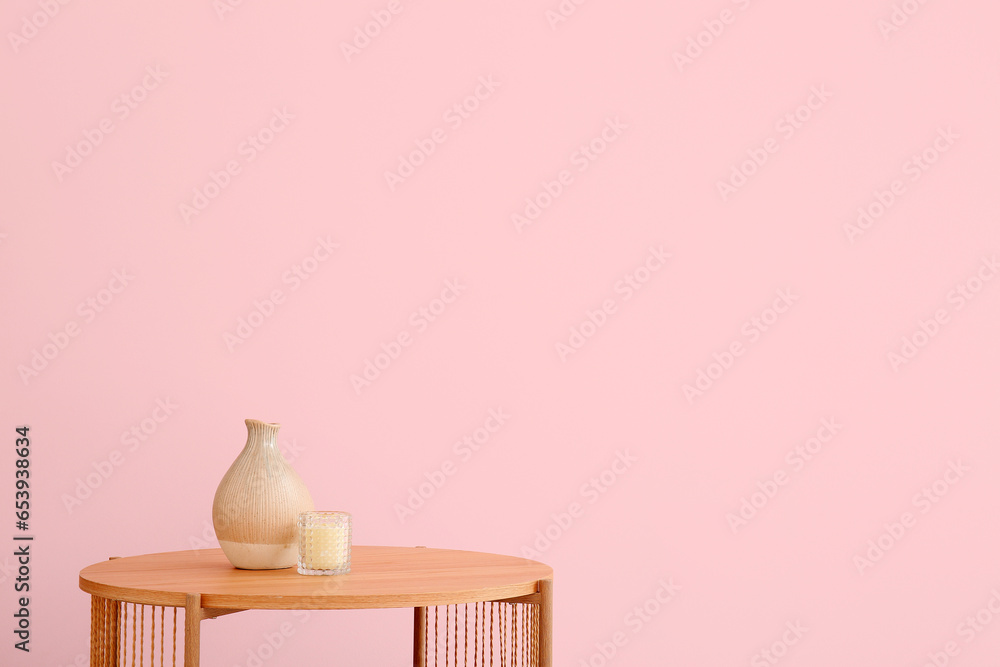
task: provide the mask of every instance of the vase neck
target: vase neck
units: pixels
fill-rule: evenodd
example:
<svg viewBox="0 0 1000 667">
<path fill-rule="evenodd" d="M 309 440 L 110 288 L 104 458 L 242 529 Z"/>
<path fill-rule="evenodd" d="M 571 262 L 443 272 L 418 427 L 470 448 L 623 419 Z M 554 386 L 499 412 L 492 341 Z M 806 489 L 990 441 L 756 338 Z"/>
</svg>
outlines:
<svg viewBox="0 0 1000 667">
<path fill-rule="evenodd" d="M 255 445 L 262 447 L 275 448 L 276 444 L 277 433 L 280 428 L 280 424 L 270 423 L 252 419 L 246 419 L 245 422 L 248 430 L 247 449 Z"/>
</svg>

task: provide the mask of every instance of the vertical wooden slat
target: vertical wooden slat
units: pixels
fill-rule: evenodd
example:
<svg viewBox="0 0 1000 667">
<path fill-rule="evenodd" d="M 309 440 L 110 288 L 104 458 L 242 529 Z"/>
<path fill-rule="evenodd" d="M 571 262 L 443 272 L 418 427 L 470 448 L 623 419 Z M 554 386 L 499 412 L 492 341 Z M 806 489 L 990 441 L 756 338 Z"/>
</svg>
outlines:
<svg viewBox="0 0 1000 667">
<path fill-rule="evenodd" d="M 93 622 L 96 627 L 96 632 L 94 640 L 96 644 L 96 662 L 90 662 L 96 667 L 104 667 L 104 652 L 105 648 L 104 633 L 104 599 L 99 597 L 94 597 L 95 607 L 95 613 Z"/>
<path fill-rule="evenodd" d="M 414 631 L 413 644 L 414 648 L 413 657 L 413 667 L 426 667 L 426 626 L 427 620 L 426 607 L 414 607 Z"/>
<path fill-rule="evenodd" d="M 553 591 L 553 581 L 549 579 L 539 581 L 539 592 L 541 596 L 541 601 L 539 607 L 539 650 L 538 663 L 539 667 L 553 667 Z"/>
<path fill-rule="evenodd" d="M 137 633 L 136 624 L 138 616 L 138 612 L 136 608 L 136 603 L 133 603 L 132 628 L 132 654 L 131 665 L 134 667 L 136 659 L 136 645 Z"/>
<path fill-rule="evenodd" d="M 501 667 L 507 667 L 507 617 L 508 605 L 502 602 L 499 603 L 500 619 L 500 661 Z"/>
<path fill-rule="evenodd" d="M 119 652 L 119 665 L 127 665 L 127 655 L 128 617 L 128 602 L 121 602 L 119 643 L 120 643 Z"/>
<path fill-rule="evenodd" d="M 102 627 L 101 635 L 102 647 L 102 658 L 101 666 L 106 667 L 110 664 L 110 642 L 111 636 L 110 627 L 109 610 L 111 601 L 102 597 L 100 606 L 102 619 L 101 625 Z"/>
<path fill-rule="evenodd" d="M 120 603 L 116 600 L 108 600 L 108 615 L 109 637 L 109 644 L 107 652 L 107 663 L 109 667 L 118 667 L 119 663 L 118 659 L 120 638 L 119 632 L 120 620 Z"/>
<path fill-rule="evenodd" d="M 537 604 L 531 604 L 531 613 L 532 617 L 531 622 L 531 635 L 529 643 L 532 658 L 531 667 L 537 667 L 538 661 L 537 655 L 538 653 L 538 633 L 539 605 Z"/>
<path fill-rule="evenodd" d="M 139 641 L 139 665 L 142 667 L 144 662 L 144 639 L 145 619 L 144 621 L 145 604 L 140 606 L 140 617 L 139 624 L 140 628 Z"/>
<path fill-rule="evenodd" d="M 511 634 L 511 657 L 510 664 L 514 667 L 518 667 L 517 650 L 520 636 L 518 632 L 517 614 L 519 605 L 513 603 L 511 606 L 512 625 Z"/>
<path fill-rule="evenodd" d="M 156 606 L 151 606 L 151 637 L 150 666 L 155 667 L 155 662 L 156 618 Z"/>
<path fill-rule="evenodd" d="M 165 618 L 165 607 L 161 607 L 161 637 L 160 641 L 161 645 L 160 658 L 160 663 L 161 667 L 163 667 L 164 659 L 164 640 Z"/>
<path fill-rule="evenodd" d="M 200 625 L 203 614 L 201 606 L 201 596 L 197 593 L 186 595 L 185 613 L 184 662 L 184 667 L 199 667 L 200 661 Z"/>
<path fill-rule="evenodd" d="M 91 617 L 90 659 L 88 664 L 98 666 L 99 664 L 99 647 L 97 639 L 97 625 L 99 621 L 99 617 L 97 610 L 98 598 L 92 595 Z"/>
<path fill-rule="evenodd" d="M 530 647 L 531 635 L 531 610 L 534 605 L 527 602 L 524 606 L 522 616 L 524 632 L 523 647 L 523 653 L 522 662 L 525 667 L 531 667 Z"/>
<path fill-rule="evenodd" d="M 524 613 L 525 605 L 521 604 L 515 606 L 515 615 L 520 614 L 520 620 L 519 627 L 521 628 L 515 648 L 517 655 L 514 663 L 520 667 L 525 667 L 524 658 L 524 638 L 526 635 L 526 627 Z"/>
<path fill-rule="evenodd" d="M 177 624 L 177 607 L 173 607 L 173 637 L 172 660 L 172 667 L 176 667 L 176 646 Z"/>
</svg>

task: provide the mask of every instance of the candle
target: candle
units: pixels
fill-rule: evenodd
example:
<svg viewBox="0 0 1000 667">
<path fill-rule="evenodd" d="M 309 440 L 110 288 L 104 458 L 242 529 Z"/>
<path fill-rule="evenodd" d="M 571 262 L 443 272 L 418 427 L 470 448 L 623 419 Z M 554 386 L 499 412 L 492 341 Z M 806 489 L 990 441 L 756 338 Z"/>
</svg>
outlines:
<svg viewBox="0 0 1000 667">
<path fill-rule="evenodd" d="M 298 520 L 299 546 L 298 573 L 309 575 L 323 575 L 344 574 L 350 572 L 351 556 L 351 514 L 344 512 L 329 512 L 312 511 L 299 514 Z"/>
</svg>

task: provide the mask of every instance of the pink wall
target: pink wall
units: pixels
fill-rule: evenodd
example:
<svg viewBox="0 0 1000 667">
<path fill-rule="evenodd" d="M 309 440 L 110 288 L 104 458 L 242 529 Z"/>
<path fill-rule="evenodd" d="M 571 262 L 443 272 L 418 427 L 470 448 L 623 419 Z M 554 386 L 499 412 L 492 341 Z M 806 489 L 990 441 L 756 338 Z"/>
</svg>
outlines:
<svg viewBox="0 0 1000 667">
<path fill-rule="evenodd" d="M 32 438 L 32 652 L 13 650 L 13 547 L 0 548 L 2 664 L 65 667 L 87 651 L 89 601 L 76 585 L 80 568 L 108 557 L 211 545 L 211 502 L 217 483 L 244 443 L 246 416 L 281 422 L 281 440 L 321 508 L 353 511 L 356 543 L 437 546 L 521 555 L 527 547 L 556 569 L 556 663 L 575 665 L 923 665 L 992 666 L 1000 652 L 1000 622 L 988 605 L 1000 587 L 997 494 L 999 317 L 997 5 L 991 2 L 623 1 L 278 3 L 255 0 L 155 3 L 13 0 L 2 12 L 0 277 L 4 522 L 0 539 L 11 545 L 15 426 L 28 424 Z M 354 665 L 407 664 L 406 613 L 314 614 L 264 663 L 269 667 L 316 664 L 333 649 Z M 206 628 L 204 664 L 253 667 L 253 650 L 287 618 L 278 612 L 222 618 Z M 449 461 L 456 471 L 410 514 L 396 508 Z M 671 582 L 680 590 L 643 620 L 634 612 Z M 480 450 L 454 445 L 502 412 Z"/>
</svg>

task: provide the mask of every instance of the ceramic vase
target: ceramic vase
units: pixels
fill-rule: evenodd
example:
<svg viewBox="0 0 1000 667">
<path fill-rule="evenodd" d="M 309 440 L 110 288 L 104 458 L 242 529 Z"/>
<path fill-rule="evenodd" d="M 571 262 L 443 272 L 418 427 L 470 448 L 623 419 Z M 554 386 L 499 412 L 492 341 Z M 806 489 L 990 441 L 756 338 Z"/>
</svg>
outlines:
<svg viewBox="0 0 1000 667">
<path fill-rule="evenodd" d="M 277 446 L 277 435 L 280 425 L 246 418 L 248 436 L 244 448 L 228 470 L 218 486 L 213 503 L 213 522 L 217 539 L 225 555 L 236 568 L 252 570 L 277 569 L 295 566 L 297 561 L 297 519 L 299 513 L 315 509 L 311 495 L 300 477 L 284 458 Z"/>
</svg>

